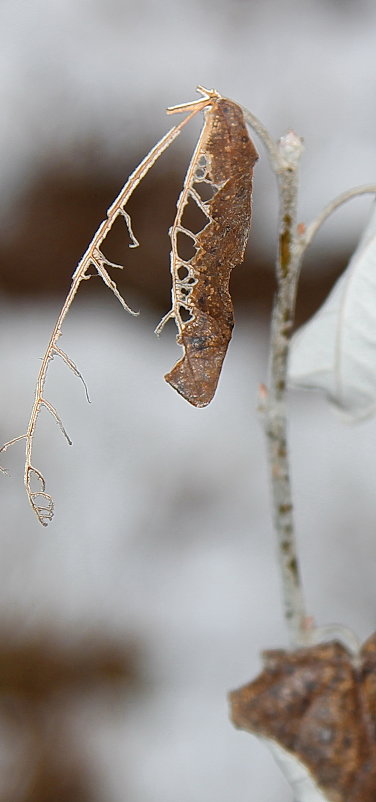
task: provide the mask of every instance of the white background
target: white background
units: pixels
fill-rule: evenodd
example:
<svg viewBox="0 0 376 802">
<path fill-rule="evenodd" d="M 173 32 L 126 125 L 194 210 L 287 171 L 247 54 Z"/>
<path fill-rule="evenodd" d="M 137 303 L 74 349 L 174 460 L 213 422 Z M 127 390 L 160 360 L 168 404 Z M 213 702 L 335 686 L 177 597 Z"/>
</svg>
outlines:
<svg viewBox="0 0 376 802">
<path fill-rule="evenodd" d="M 140 320 L 129 319 L 104 287 L 102 303 L 78 300 L 68 320 L 62 344 L 85 375 L 93 402 L 88 408 L 79 382 L 54 360 L 48 379 L 48 398 L 56 404 L 75 445 L 68 449 L 53 421 L 42 414 L 35 458 L 56 501 L 56 517 L 47 532 L 34 521 L 22 488 L 22 445 L 17 446 L 3 458 L 13 477 L 2 481 L 0 592 L 2 615 L 22 636 L 43 626 L 64 640 L 96 629 L 125 640 L 135 633 L 144 647 L 144 668 L 151 688 L 114 711 L 92 700 L 84 700 L 76 713 L 76 728 L 84 737 L 102 797 L 107 802 L 287 802 L 292 796 L 270 757 L 253 737 L 233 730 L 227 719 L 226 691 L 257 675 L 261 649 L 287 645 L 281 609 L 268 500 L 268 483 L 262 434 L 256 411 L 258 383 L 266 378 L 267 333 L 259 321 L 239 320 L 215 401 L 205 410 L 193 410 L 162 381 L 178 353 L 172 325 L 158 342 L 152 333 L 157 320 L 145 310 Z M 74 148 L 94 136 L 108 159 L 125 148 L 139 152 L 140 139 L 148 148 L 167 128 L 163 107 L 193 98 L 196 83 L 211 86 L 249 107 L 277 136 L 291 126 L 305 138 L 307 151 L 303 163 L 302 217 L 311 215 L 331 196 L 351 185 L 376 180 L 375 38 L 376 8 L 372 2 L 196 2 L 93 0 L 2 2 L 0 9 L 1 203 L 5 227 L 16 210 L 22 190 L 39 166 L 69 145 Z M 297 526 L 309 611 L 320 624 L 341 620 L 364 638 L 375 628 L 375 423 L 346 429 L 320 398 L 301 394 L 291 400 L 291 450 Z M 32 402 L 35 378 L 58 308 L 55 304 L 10 303 L 4 297 L 1 311 L 2 441 L 23 432 Z M 266 249 L 272 240 L 268 215 L 275 215 L 274 183 L 263 164 L 255 207 L 256 227 Z M 335 247 L 336 236 L 351 242 L 359 227 L 363 200 L 328 225 L 322 241 Z"/>
</svg>

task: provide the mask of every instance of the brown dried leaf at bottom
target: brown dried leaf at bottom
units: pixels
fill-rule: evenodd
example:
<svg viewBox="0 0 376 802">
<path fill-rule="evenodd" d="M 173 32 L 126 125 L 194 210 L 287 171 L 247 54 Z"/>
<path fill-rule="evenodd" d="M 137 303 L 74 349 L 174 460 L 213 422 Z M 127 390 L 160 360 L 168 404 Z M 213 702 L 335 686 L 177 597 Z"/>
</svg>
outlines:
<svg viewBox="0 0 376 802">
<path fill-rule="evenodd" d="M 230 694 L 231 716 L 235 726 L 276 741 L 306 766 L 317 785 L 331 802 L 376 802 L 376 633 L 364 645 L 359 655 L 355 659 L 341 643 L 333 642 L 291 652 L 279 650 L 264 653 L 264 671 L 254 681 Z"/>
<path fill-rule="evenodd" d="M 204 128 L 194 158 L 197 166 L 204 156 L 206 162 L 207 178 L 217 190 L 205 206 L 209 222 L 197 235 L 195 241 L 196 252 L 188 264 L 191 277 L 195 280 L 187 298 L 187 308 L 191 317 L 187 322 L 183 323 L 177 341 L 184 348 L 184 355 L 165 377 L 166 381 L 191 403 L 198 407 L 206 406 L 213 398 L 234 325 L 233 310 L 229 289 L 229 282 L 231 269 L 243 260 L 251 222 L 251 201 L 253 168 L 258 156 L 246 128 L 241 108 L 229 100 L 220 97 L 206 112 Z M 191 172 L 196 168 L 192 161 L 190 168 Z"/>
</svg>

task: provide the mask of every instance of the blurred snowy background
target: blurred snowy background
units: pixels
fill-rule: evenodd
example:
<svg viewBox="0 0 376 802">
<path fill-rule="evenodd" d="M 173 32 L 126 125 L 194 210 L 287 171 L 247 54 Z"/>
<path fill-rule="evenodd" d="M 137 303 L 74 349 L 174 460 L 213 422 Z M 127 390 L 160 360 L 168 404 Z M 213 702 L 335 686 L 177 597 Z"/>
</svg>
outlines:
<svg viewBox="0 0 376 802">
<path fill-rule="evenodd" d="M 129 303 L 143 312 L 137 320 L 126 316 L 111 294 L 95 280 L 83 286 L 67 321 L 62 345 L 83 371 L 93 403 L 87 407 L 80 383 L 55 359 L 48 378 L 48 397 L 56 404 L 75 445 L 69 449 L 51 419 L 41 416 L 35 454 L 56 503 L 56 518 L 46 531 L 32 517 L 22 486 L 22 445 L 15 446 L 3 459 L 12 476 L 2 480 L 0 591 L 0 802 L 203 802 L 288 802 L 292 795 L 264 747 L 228 723 L 226 693 L 259 672 L 261 649 L 286 645 L 272 535 L 263 438 L 255 410 L 258 384 L 265 379 L 276 205 L 275 186 L 264 157 L 256 167 L 254 220 L 248 262 L 232 274 L 237 324 L 215 401 L 205 410 L 192 410 L 161 378 L 178 356 L 172 324 L 157 341 L 152 330 L 169 304 L 168 227 L 197 127 L 193 126 L 156 167 L 132 208 L 134 229 L 142 244 L 138 254 L 125 251 L 124 231 L 116 244 L 130 268 L 116 278 Z M 193 98 L 197 82 L 214 88 L 249 107 L 278 136 L 291 126 L 304 137 L 301 216 L 305 220 L 347 186 L 376 180 L 376 8 L 372 0 L 191 0 L 122 2 L 118 0 L 36 0 L 32 3 L 2 0 L 0 61 L 1 231 L 0 241 L 2 369 L 1 442 L 24 431 L 32 401 L 36 374 L 73 268 L 128 172 L 169 126 L 163 108 Z M 291 403 L 291 452 L 297 523 L 309 610 L 320 624 L 341 620 L 364 638 L 375 629 L 375 422 L 345 428 L 319 397 L 294 393 Z M 363 199 L 344 209 L 328 223 L 308 255 L 301 313 L 306 315 L 355 243 L 369 201 Z"/>
</svg>

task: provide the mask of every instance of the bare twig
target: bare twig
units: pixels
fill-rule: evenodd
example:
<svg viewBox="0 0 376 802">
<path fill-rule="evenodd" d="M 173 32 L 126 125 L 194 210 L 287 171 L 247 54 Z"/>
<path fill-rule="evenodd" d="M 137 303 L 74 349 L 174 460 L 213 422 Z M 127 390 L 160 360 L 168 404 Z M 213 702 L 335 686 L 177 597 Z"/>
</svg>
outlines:
<svg viewBox="0 0 376 802">
<path fill-rule="evenodd" d="M 327 205 L 322 211 L 306 228 L 303 237 L 303 244 L 304 250 L 306 249 L 322 225 L 333 212 L 346 202 L 356 197 L 366 194 L 376 194 L 376 185 L 374 184 L 357 187 L 355 187 L 342 193 Z"/>
<path fill-rule="evenodd" d="M 87 385 L 81 373 L 78 369 L 76 365 L 64 351 L 55 344 L 54 349 L 54 354 L 59 355 L 76 376 L 82 381 L 84 387 L 85 393 L 88 403 L 90 403 L 90 399 Z"/>
</svg>

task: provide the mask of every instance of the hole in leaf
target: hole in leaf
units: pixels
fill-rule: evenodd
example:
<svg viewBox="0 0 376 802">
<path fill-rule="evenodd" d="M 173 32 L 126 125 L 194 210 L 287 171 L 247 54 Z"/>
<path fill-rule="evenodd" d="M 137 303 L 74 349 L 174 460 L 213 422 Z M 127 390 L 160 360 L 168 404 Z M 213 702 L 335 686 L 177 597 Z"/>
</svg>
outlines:
<svg viewBox="0 0 376 802">
<path fill-rule="evenodd" d="M 185 323 L 191 320 L 193 316 L 192 315 L 189 309 L 188 309 L 184 306 L 180 306 L 179 309 L 179 313 L 182 321 Z"/>
<path fill-rule="evenodd" d="M 196 249 L 192 238 L 182 232 L 178 232 L 177 237 L 177 246 L 179 257 L 184 261 L 188 262 L 196 253 Z"/>
<path fill-rule="evenodd" d="M 185 280 L 187 277 L 188 279 L 189 272 L 186 266 L 184 265 L 180 265 L 177 270 L 178 278 L 181 280 Z"/>
<path fill-rule="evenodd" d="M 191 196 L 189 199 L 184 211 L 182 218 L 182 225 L 190 231 L 195 234 L 199 232 L 207 225 L 209 218 L 199 207 L 196 202 Z"/>
<path fill-rule="evenodd" d="M 200 197 L 203 202 L 207 202 L 211 201 L 213 197 L 216 193 L 217 189 L 212 183 L 205 181 L 199 181 L 194 184 L 194 189 L 199 193 Z"/>
<path fill-rule="evenodd" d="M 205 155 L 203 154 L 199 159 L 196 167 L 195 174 L 196 179 L 200 181 L 201 180 L 206 177 L 205 176 L 207 171 L 207 159 Z"/>
</svg>

